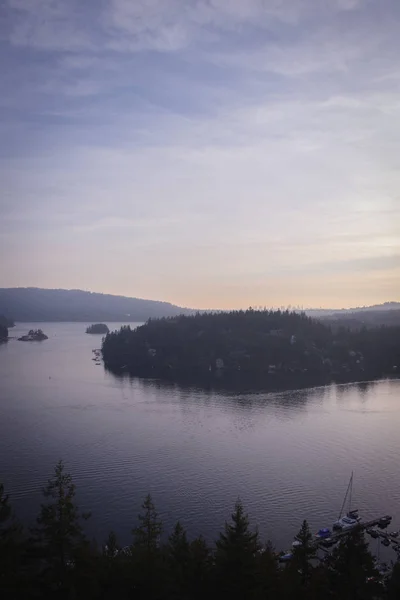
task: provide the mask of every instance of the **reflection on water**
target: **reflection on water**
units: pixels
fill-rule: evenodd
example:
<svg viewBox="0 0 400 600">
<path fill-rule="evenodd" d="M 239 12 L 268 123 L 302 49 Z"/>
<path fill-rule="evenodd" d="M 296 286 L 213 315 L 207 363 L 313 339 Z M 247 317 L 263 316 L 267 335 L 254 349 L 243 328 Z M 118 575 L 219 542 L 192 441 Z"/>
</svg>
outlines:
<svg viewBox="0 0 400 600">
<path fill-rule="evenodd" d="M 56 460 L 63 456 L 76 481 L 82 508 L 92 510 L 90 533 L 102 538 L 112 528 L 127 542 L 143 497 L 148 492 L 152 493 L 167 527 L 179 518 L 193 535 L 201 532 L 213 539 L 230 513 L 237 495 L 242 498 L 253 522 L 258 524 L 261 532 L 280 547 L 288 544 L 304 517 L 314 529 L 330 525 L 337 517 L 351 470 L 355 471 L 354 498 L 364 517 L 389 512 L 395 515 L 394 528 L 400 525 L 397 512 L 400 499 L 400 482 L 397 477 L 400 438 L 398 434 L 400 422 L 400 381 L 386 381 L 324 387 L 283 392 L 205 390 L 193 385 L 125 377 L 117 378 L 94 364 L 91 350 L 99 346 L 100 340 L 84 333 L 86 324 L 47 324 L 42 327 L 50 339 L 42 344 L 25 344 L 13 340 L 0 348 L 0 374 L 2 383 L 0 395 L 0 476 L 11 493 L 17 510 L 28 523 L 34 519 L 40 499 L 39 489 L 47 479 Z M 16 333 L 25 332 L 31 325 L 18 326 Z"/>
<path fill-rule="evenodd" d="M 135 390 L 141 390 L 144 394 L 151 393 L 159 402 L 168 401 L 178 401 L 184 404 L 194 403 L 198 406 L 202 404 L 208 405 L 217 399 L 218 403 L 225 401 L 231 411 L 231 402 L 234 401 L 235 409 L 242 409 L 247 412 L 271 405 L 278 411 L 300 412 L 305 409 L 308 402 L 317 403 L 331 398 L 333 391 L 339 401 L 342 397 L 346 400 L 350 390 L 353 398 L 356 394 L 361 403 L 368 400 L 369 396 L 381 382 L 371 381 L 349 384 L 338 384 L 294 390 L 289 390 L 278 392 L 265 391 L 237 392 L 216 390 L 212 388 L 206 389 L 202 387 L 187 383 L 156 379 L 146 379 L 133 377 L 127 374 L 116 375 L 106 370 L 106 375 L 115 380 L 123 387 L 127 386 Z"/>
<path fill-rule="evenodd" d="M 208 373 L 192 373 L 185 376 L 181 373 L 167 371 L 157 378 L 143 378 L 136 374 L 131 374 L 125 371 L 110 369 L 106 367 L 106 372 L 117 379 L 125 380 L 127 378 L 134 380 L 141 378 L 150 382 L 159 381 L 166 387 L 173 386 L 190 389 L 197 389 L 205 392 L 209 391 L 227 394 L 248 394 L 262 391 L 279 392 L 291 390 L 307 389 L 326 386 L 335 383 L 339 385 L 353 383 L 352 379 L 345 379 L 347 374 L 342 374 L 339 379 L 333 381 L 330 375 L 314 373 L 282 373 L 268 374 L 244 372 L 231 370 Z M 365 381 L 366 386 L 371 382 Z M 349 373 L 346 377 L 352 377 Z"/>
</svg>

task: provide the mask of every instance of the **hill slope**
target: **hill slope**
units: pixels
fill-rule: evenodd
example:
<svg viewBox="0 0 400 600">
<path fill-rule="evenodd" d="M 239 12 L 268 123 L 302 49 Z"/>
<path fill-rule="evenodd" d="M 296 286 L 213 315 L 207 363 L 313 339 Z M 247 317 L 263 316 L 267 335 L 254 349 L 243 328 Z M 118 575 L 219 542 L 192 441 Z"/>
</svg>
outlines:
<svg viewBox="0 0 400 600">
<path fill-rule="evenodd" d="M 124 322 L 144 321 L 150 318 L 174 316 L 181 314 L 190 314 L 194 311 L 163 302 L 75 290 L 28 288 L 0 288 L 0 314 L 10 315 L 15 321 L 29 322 L 74 321 L 119 321 Z"/>
<path fill-rule="evenodd" d="M 350 311 L 338 313 L 331 315 L 319 317 L 319 320 L 329 326 L 336 327 L 348 327 L 352 329 L 360 329 L 363 327 L 396 326 L 400 326 L 400 309 L 396 309 L 381 310 L 370 310 L 350 312 Z"/>
<path fill-rule="evenodd" d="M 337 309 L 309 308 L 304 310 L 307 315 L 316 318 L 323 318 L 331 316 L 339 317 L 349 315 L 359 315 L 366 312 L 370 313 L 375 312 L 382 313 L 387 313 L 391 311 L 396 311 L 400 310 L 400 302 L 394 301 L 374 305 L 358 307 Z"/>
</svg>

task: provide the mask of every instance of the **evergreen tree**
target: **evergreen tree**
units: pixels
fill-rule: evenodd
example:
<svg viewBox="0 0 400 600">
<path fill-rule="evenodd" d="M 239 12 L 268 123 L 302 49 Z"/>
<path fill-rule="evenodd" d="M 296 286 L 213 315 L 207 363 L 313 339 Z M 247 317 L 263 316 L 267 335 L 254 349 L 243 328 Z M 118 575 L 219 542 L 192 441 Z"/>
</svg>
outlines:
<svg viewBox="0 0 400 600">
<path fill-rule="evenodd" d="M 387 596 L 388 600 L 399 600 L 400 596 L 400 560 L 394 566 L 391 576 L 387 583 Z"/>
<path fill-rule="evenodd" d="M 23 539 L 21 527 L 14 518 L 8 497 L 0 484 L 0 600 L 50 599 L 55 600 L 132 600 L 202 600 L 216 597 L 220 600 L 284 600 L 394 600 L 400 598 L 400 563 L 396 564 L 388 581 L 384 584 L 377 571 L 361 528 L 357 528 L 343 536 L 340 543 L 330 556 L 314 565 L 316 550 L 307 522 L 303 523 L 297 538 L 300 543 L 293 551 L 293 557 L 285 569 L 278 569 L 277 556 L 270 545 L 260 546 L 258 531 L 252 532 L 241 502 L 237 500 L 231 522 L 226 524 L 216 543 L 215 554 L 207 545 L 202 536 L 189 543 L 185 530 L 178 521 L 165 546 L 160 545 L 162 526 L 150 495 L 144 500 L 138 526 L 133 530 L 134 542 L 127 552 L 121 551 L 116 535 L 111 531 L 102 552 L 92 548 L 86 540 L 80 522 L 81 516 L 74 500 L 75 490 L 71 477 L 64 472 L 64 465 L 60 461 L 44 492 L 48 503 L 42 505 L 31 546 Z"/>
<path fill-rule="evenodd" d="M 168 566 L 170 597 L 175 598 L 188 598 L 190 595 L 189 591 L 190 583 L 190 564 L 191 560 L 190 545 L 187 539 L 186 532 L 180 523 L 177 522 L 172 533 L 168 539 L 168 543 L 165 550 L 167 554 Z"/>
<path fill-rule="evenodd" d="M 211 587 L 212 583 L 213 557 L 212 553 L 206 542 L 201 535 L 190 543 L 190 578 L 191 597 L 196 600 L 202 600 L 211 596 L 214 591 Z"/>
<path fill-rule="evenodd" d="M 88 518 L 90 514 L 81 514 L 75 502 L 75 488 L 70 474 L 66 473 L 63 462 L 59 461 L 55 468 L 53 478 L 49 479 L 47 486 L 43 490 L 43 495 L 49 501 L 41 505 L 40 513 L 37 519 L 37 526 L 33 531 L 33 540 L 44 563 L 43 575 L 45 584 L 50 586 L 59 593 L 60 597 L 69 597 L 74 587 L 73 580 L 78 570 L 78 564 L 86 559 L 89 547 L 79 520 Z"/>
<path fill-rule="evenodd" d="M 342 539 L 337 548 L 335 548 L 332 554 L 331 567 L 330 571 L 331 575 L 330 586 L 331 592 L 338 598 L 342 600 L 365 600 L 378 598 L 383 589 L 377 583 L 378 576 L 373 557 L 369 551 L 368 545 L 360 528 L 356 528 Z"/>
<path fill-rule="evenodd" d="M 297 568 L 301 570 L 302 580 L 303 585 L 306 585 L 310 577 L 312 569 L 310 562 L 316 555 L 316 547 L 313 541 L 312 535 L 307 521 L 304 520 L 299 532 L 295 538 L 301 543 L 293 549 L 293 562 Z"/>
<path fill-rule="evenodd" d="M 148 494 L 142 506 L 144 512 L 138 515 L 140 525 L 132 530 L 134 538 L 134 547 L 137 549 L 145 550 L 150 554 L 159 548 L 160 538 L 162 531 L 162 525 L 157 513 L 150 494 Z"/>
<path fill-rule="evenodd" d="M 111 531 L 103 547 L 101 555 L 99 558 L 97 568 L 97 577 L 99 584 L 99 595 L 97 600 L 107 600 L 111 598 L 116 598 L 119 600 L 123 600 L 130 597 L 130 590 L 132 577 L 131 558 L 131 551 L 121 551 L 115 532 Z"/>
<path fill-rule="evenodd" d="M 107 540 L 104 546 L 103 547 L 103 556 L 104 556 L 111 559 L 115 558 L 117 556 L 120 549 L 115 532 L 111 531 L 108 536 Z"/>
<path fill-rule="evenodd" d="M 258 575 L 260 582 L 260 586 L 256 597 L 261 600 L 274 600 L 279 597 L 281 591 L 280 572 L 278 564 L 277 557 L 271 544 L 268 542 L 257 555 L 257 563 Z"/>
<path fill-rule="evenodd" d="M 188 564 L 190 557 L 190 547 L 185 529 L 182 526 L 178 520 L 175 526 L 173 532 L 168 539 L 168 552 L 173 562 L 180 565 L 180 566 L 184 566 Z"/>
<path fill-rule="evenodd" d="M 311 562 L 316 557 L 316 547 L 313 543 L 312 536 L 308 523 L 304 520 L 299 532 L 296 537 L 299 543 L 293 550 L 293 557 L 286 567 L 285 572 L 286 576 L 284 582 L 287 597 L 307 598 L 309 595 L 309 591 L 314 568 Z"/>
<path fill-rule="evenodd" d="M 251 598 L 255 596 L 258 583 L 258 572 L 256 559 L 261 549 L 258 531 L 250 532 L 248 518 L 244 511 L 242 503 L 238 500 L 235 505 L 235 509 L 232 515 L 232 523 L 226 523 L 224 533 L 221 533 L 216 543 L 217 548 L 216 553 L 217 583 L 220 594 L 235 598 Z"/>
<path fill-rule="evenodd" d="M 23 582 L 21 578 L 23 567 L 23 556 L 25 548 L 22 538 L 22 528 L 16 520 L 13 514 L 8 495 L 5 495 L 4 486 L 0 483 L 0 597 L 5 600 L 19 598 L 24 596 L 23 589 Z"/>
<path fill-rule="evenodd" d="M 139 522 L 139 526 L 132 530 L 134 539 L 132 549 L 132 565 L 133 567 L 132 592 L 141 598 L 145 598 L 149 600 L 161 598 L 163 588 L 165 587 L 165 576 L 163 558 L 160 547 L 160 539 L 162 531 L 162 525 L 154 505 L 150 494 L 148 494 L 142 506 L 143 513 L 138 515 Z"/>
</svg>

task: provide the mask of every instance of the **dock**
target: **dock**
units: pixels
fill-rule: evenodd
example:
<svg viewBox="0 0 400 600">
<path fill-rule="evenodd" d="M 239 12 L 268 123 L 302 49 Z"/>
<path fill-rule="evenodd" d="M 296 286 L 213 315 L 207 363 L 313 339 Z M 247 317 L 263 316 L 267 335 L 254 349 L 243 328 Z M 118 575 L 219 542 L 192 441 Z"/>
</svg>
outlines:
<svg viewBox="0 0 400 600">
<path fill-rule="evenodd" d="M 356 530 L 361 531 L 365 531 L 374 528 L 372 532 L 368 532 L 372 538 L 377 539 L 382 543 L 387 540 L 386 546 L 396 552 L 398 556 L 398 560 L 400 560 L 400 531 L 389 533 L 385 530 L 390 524 L 393 516 L 385 515 L 366 521 L 361 521 L 353 527 L 330 532 L 326 537 L 314 537 L 308 546 L 322 552 L 326 555 L 324 559 L 317 555 L 316 560 L 325 561 L 329 557 L 336 543 Z M 280 563 L 286 563 L 292 559 L 294 549 L 292 545 L 292 548 L 286 552 L 282 552 L 277 556 Z M 377 563 L 377 567 L 382 576 L 386 575 L 391 572 L 386 563 Z M 294 541 L 301 542 L 296 535 Z"/>
<path fill-rule="evenodd" d="M 393 535 L 384 531 L 377 531 L 377 537 L 388 540 L 392 545 L 392 548 L 398 553 L 400 558 L 400 537 L 397 535 Z"/>
<path fill-rule="evenodd" d="M 393 518 L 389 515 L 385 515 L 368 521 L 360 522 L 354 527 L 333 531 L 329 537 L 325 538 L 318 538 L 313 541 L 313 545 L 317 548 L 326 551 L 329 546 L 333 545 L 342 538 L 352 533 L 356 529 L 364 531 L 373 527 L 377 527 L 376 533 L 375 537 L 379 537 L 383 539 L 386 539 L 391 543 L 400 547 L 400 537 L 388 533 L 384 530 L 390 523 Z"/>
</svg>

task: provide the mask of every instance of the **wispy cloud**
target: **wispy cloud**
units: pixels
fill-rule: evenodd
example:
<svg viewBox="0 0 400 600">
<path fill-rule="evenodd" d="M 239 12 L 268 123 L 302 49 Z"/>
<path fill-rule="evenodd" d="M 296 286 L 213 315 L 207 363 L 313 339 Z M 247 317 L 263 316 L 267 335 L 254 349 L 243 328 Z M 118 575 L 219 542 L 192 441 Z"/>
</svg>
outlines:
<svg viewBox="0 0 400 600">
<path fill-rule="evenodd" d="M 179 224 L 179 219 L 175 217 L 167 218 L 169 217 L 159 218 L 160 217 L 135 219 L 109 216 L 86 224 L 74 225 L 72 229 L 76 232 L 81 233 L 96 232 L 100 230 L 110 230 L 122 228 L 126 228 L 132 230 L 145 229 L 159 229 L 174 225 Z"/>
</svg>

